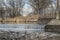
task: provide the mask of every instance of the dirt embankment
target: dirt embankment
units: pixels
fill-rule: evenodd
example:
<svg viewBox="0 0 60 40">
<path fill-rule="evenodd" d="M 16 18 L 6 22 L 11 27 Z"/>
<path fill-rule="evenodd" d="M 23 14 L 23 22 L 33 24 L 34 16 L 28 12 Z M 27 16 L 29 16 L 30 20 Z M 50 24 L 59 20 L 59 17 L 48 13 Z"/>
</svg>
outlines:
<svg viewBox="0 0 60 40">
<path fill-rule="evenodd" d="M 0 24 L 29 24 L 27 23 L 31 24 L 35 23 L 35 25 L 39 18 L 39 15 L 35 15 L 33 16 L 25 16 L 27 17 L 20 16 L 12 18 L 3 18 L 5 19 L 0 18 Z"/>
</svg>

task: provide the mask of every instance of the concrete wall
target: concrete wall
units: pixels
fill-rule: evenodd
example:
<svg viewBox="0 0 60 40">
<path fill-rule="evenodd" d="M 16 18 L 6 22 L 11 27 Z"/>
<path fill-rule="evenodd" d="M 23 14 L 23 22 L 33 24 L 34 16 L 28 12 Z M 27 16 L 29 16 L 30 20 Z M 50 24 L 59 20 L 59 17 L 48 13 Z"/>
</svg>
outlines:
<svg viewBox="0 0 60 40">
<path fill-rule="evenodd" d="M 48 32 L 59 32 L 60 34 L 60 25 L 46 25 L 45 27 L 45 31 Z"/>
</svg>

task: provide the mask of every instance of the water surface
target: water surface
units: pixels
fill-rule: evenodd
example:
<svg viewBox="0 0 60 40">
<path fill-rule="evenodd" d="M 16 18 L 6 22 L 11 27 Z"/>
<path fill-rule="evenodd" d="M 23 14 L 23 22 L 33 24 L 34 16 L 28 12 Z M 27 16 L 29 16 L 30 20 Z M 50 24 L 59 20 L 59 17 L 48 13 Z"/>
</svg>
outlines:
<svg viewBox="0 0 60 40">
<path fill-rule="evenodd" d="M 33 31 L 40 32 L 44 32 L 45 25 L 33 24 L 0 24 L 0 30 L 7 31 Z"/>
</svg>

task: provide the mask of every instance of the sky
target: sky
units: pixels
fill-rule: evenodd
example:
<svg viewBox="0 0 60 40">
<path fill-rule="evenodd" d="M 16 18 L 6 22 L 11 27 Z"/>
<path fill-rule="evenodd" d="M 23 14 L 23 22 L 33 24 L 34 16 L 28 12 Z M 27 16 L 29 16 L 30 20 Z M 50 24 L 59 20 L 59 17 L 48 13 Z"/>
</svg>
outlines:
<svg viewBox="0 0 60 40">
<path fill-rule="evenodd" d="M 24 16 L 26 16 L 32 13 L 33 11 L 33 7 L 29 4 L 29 0 L 23 0 L 23 2 L 25 2 L 24 6 L 23 7 L 21 15 Z"/>
</svg>

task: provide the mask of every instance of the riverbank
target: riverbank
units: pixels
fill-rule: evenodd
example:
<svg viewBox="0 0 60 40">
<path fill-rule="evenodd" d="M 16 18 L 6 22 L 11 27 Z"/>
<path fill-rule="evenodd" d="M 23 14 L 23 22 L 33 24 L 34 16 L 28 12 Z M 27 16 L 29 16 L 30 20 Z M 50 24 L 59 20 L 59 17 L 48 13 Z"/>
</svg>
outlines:
<svg viewBox="0 0 60 40">
<path fill-rule="evenodd" d="M 0 40 L 60 40 L 60 34 L 56 33 L 43 32 L 17 32 L 7 31 L 9 32 L 5 31 L 1 31 L 3 32 L 0 32 Z"/>
<path fill-rule="evenodd" d="M 12 18 L 7 17 L 9 18 L 3 18 L 5 19 L 0 18 L 0 24 L 36 24 L 39 18 L 39 15 L 36 15 L 32 16 L 25 16 L 27 17 L 21 16 L 19 16 Z"/>
</svg>

